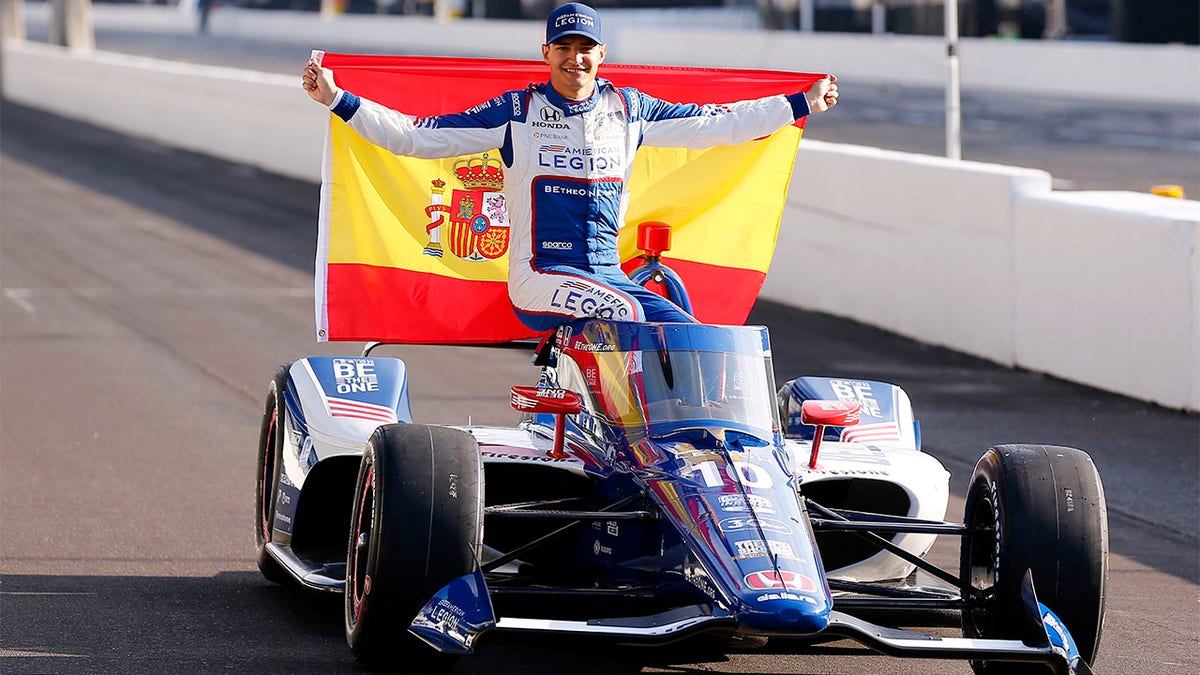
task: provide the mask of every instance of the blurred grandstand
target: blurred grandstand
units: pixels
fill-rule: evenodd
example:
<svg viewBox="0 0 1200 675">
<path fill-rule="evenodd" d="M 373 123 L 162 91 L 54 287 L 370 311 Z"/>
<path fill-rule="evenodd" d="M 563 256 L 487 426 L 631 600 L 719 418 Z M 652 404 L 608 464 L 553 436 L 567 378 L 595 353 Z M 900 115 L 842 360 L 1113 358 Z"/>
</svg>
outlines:
<svg viewBox="0 0 1200 675">
<path fill-rule="evenodd" d="M 1200 43 L 1200 3 L 1195 0 L 959 0 L 960 36 L 1024 39 L 1079 39 L 1147 43 Z M 681 25 L 709 25 L 718 20 L 740 28 L 748 25 L 769 30 L 798 30 L 809 24 L 815 31 L 943 35 L 944 6 L 942 0 L 584 0 L 589 4 L 610 13 L 619 12 L 625 22 L 640 13 L 651 21 L 661 20 L 665 12 Z M 555 6 L 569 0 L 212 0 L 216 3 L 249 8 L 313 11 L 341 12 L 509 19 L 541 19 Z M 189 3 L 197 0 L 94 0 L 100 2 Z"/>
</svg>

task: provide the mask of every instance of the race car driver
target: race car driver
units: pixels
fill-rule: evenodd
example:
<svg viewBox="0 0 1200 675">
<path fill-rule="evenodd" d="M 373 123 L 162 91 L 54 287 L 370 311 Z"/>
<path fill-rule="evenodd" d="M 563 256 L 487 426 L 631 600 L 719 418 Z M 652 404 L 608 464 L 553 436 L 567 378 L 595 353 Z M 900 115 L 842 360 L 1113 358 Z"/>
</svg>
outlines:
<svg viewBox="0 0 1200 675">
<path fill-rule="evenodd" d="M 630 281 L 620 268 L 616 241 L 628 204 L 627 184 L 633 169 L 633 158 L 640 145 L 695 149 L 738 144 L 770 134 L 813 111 L 824 111 L 837 104 L 838 88 L 828 78 L 815 83 L 809 91 L 726 104 L 670 104 L 631 88 L 619 88 L 596 75 L 607 53 L 598 13 L 584 4 L 571 3 L 555 8 L 548 17 L 542 56 L 550 71 L 550 81 L 507 93 L 462 112 L 417 119 L 336 87 L 331 72 L 312 59 L 305 65 L 301 83 L 312 98 L 328 107 L 366 139 L 396 154 L 425 158 L 446 158 L 498 149 L 505 166 L 505 200 L 512 231 L 508 285 L 509 297 L 519 318 L 534 330 L 548 330 L 575 318 L 596 317 L 627 321 L 693 322 L 694 318 L 661 296 Z"/>
</svg>

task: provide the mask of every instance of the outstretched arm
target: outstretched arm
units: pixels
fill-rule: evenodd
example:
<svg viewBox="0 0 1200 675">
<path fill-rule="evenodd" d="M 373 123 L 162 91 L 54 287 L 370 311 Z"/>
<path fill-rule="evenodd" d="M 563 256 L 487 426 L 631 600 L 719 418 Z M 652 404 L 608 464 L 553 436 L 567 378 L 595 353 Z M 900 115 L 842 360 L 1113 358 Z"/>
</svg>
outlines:
<svg viewBox="0 0 1200 675">
<path fill-rule="evenodd" d="M 422 118 L 414 117 L 341 89 L 334 82 L 332 70 L 323 67 L 316 58 L 309 58 L 302 72 L 302 86 L 312 99 L 327 107 L 366 140 L 399 155 L 423 158 L 447 158 L 501 148 L 502 158 L 509 149 L 506 133 L 509 116 L 508 94 L 479 105 L 466 112 Z"/>
<path fill-rule="evenodd" d="M 823 112 L 837 104 L 838 89 L 829 76 L 813 83 L 807 91 L 723 104 L 704 105 L 668 103 L 631 89 L 623 90 L 625 96 L 640 97 L 637 109 L 641 111 L 643 126 L 642 145 L 664 147 L 706 148 L 718 145 L 735 145 L 757 138 L 767 136 L 813 112 Z"/>
</svg>

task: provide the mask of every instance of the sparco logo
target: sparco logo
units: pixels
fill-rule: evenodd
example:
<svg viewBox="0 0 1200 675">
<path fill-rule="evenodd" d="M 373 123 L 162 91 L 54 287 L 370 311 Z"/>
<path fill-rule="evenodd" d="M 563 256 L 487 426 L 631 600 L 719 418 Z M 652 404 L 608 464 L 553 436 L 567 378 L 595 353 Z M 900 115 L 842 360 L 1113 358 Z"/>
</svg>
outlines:
<svg viewBox="0 0 1200 675">
<path fill-rule="evenodd" d="M 540 111 L 540 116 L 543 121 L 550 122 L 557 122 L 561 120 L 562 116 L 561 112 L 556 109 L 548 107 L 543 107 Z"/>
<path fill-rule="evenodd" d="M 542 248 L 549 250 L 573 250 L 573 243 L 564 241 L 547 241 L 542 243 Z"/>
<path fill-rule="evenodd" d="M 778 589 L 786 588 L 791 590 L 808 591 L 816 591 L 816 584 L 812 579 L 804 575 L 784 570 L 777 572 L 773 570 L 766 570 L 747 574 L 743 579 L 749 588 L 757 590 Z"/>
</svg>

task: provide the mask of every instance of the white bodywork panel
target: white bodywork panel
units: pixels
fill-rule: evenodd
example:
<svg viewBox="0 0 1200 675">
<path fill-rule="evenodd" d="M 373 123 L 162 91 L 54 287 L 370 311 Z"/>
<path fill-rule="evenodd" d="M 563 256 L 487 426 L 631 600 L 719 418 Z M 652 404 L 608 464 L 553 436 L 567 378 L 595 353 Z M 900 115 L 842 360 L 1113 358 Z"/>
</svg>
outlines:
<svg viewBox="0 0 1200 675">
<path fill-rule="evenodd" d="M 862 478 L 892 483 L 904 490 L 910 501 L 909 512 L 904 516 L 941 522 L 945 517 L 948 503 L 949 474 L 937 459 L 923 452 L 897 446 L 825 441 L 820 445 L 816 471 L 808 468 L 812 442 L 787 440 L 785 446 L 793 460 L 801 491 L 803 486 L 822 481 Z M 829 577 L 843 581 L 862 582 L 905 578 L 914 569 L 913 565 L 888 552 L 880 553 L 860 563 L 827 572 Z M 892 541 L 905 550 L 919 556 L 924 556 L 932 546 L 938 535 L 930 534 L 905 533 L 896 536 Z"/>
</svg>

